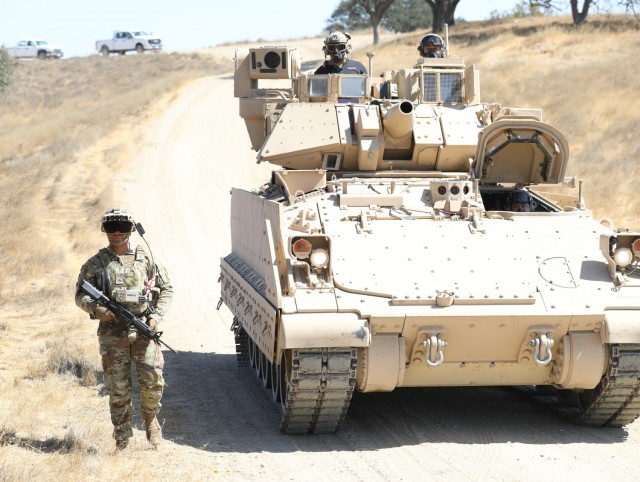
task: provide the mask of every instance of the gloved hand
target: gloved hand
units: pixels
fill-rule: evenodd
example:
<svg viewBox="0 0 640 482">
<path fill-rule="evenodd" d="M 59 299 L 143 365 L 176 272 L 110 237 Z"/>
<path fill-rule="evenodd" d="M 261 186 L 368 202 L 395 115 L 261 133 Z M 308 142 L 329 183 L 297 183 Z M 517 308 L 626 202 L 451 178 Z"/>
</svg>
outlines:
<svg viewBox="0 0 640 482">
<path fill-rule="evenodd" d="M 158 330 L 158 321 L 154 318 L 150 318 L 147 320 L 147 324 L 151 330 L 156 331 Z"/>
<path fill-rule="evenodd" d="M 101 321 L 108 322 L 115 320 L 115 317 L 112 311 L 111 311 L 107 308 L 103 306 L 99 305 L 94 310 L 94 315 L 97 319 Z"/>
</svg>

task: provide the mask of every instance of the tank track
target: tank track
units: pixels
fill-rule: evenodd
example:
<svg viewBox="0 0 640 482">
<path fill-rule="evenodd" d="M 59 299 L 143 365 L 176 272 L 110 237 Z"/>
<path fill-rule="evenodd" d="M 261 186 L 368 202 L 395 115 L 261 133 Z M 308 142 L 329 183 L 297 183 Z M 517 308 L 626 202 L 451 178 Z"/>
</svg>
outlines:
<svg viewBox="0 0 640 482">
<path fill-rule="evenodd" d="M 610 345 L 609 358 L 609 367 L 600 384 L 592 390 L 560 390 L 554 395 L 541 395 L 531 388 L 520 387 L 520 390 L 528 394 L 531 398 L 564 417 L 580 425 L 621 427 L 633 422 L 640 414 L 640 344 L 617 344 Z"/>
<path fill-rule="evenodd" d="M 248 335 L 245 330 L 236 328 L 240 326 L 234 318 L 234 325 L 232 329 L 234 333 L 236 349 L 236 355 L 237 363 L 239 368 L 249 368 Z"/>
<path fill-rule="evenodd" d="M 291 351 L 291 368 L 286 397 L 283 404 L 283 415 L 281 429 L 288 434 L 323 433 L 334 433 L 340 426 L 344 419 L 351 400 L 356 382 L 357 348 L 315 348 L 313 349 L 295 349 Z"/>
<path fill-rule="evenodd" d="M 278 393 L 277 397 L 280 401 L 279 406 L 282 410 L 280 429 L 287 434 L 313 434 L 333 433 L 337 431 L 343 421 L 349 406 L 356 383 L 357 348 L 321 348 L 288 350 L 288 360 L 283 361 L 287 366 L 287 371 L 278 366 L 276 372 L 287 378 L 286 383 L 281 384 L 286 390 L 285 394 Z M 239 368 L 250 368 L 249 355 L 249 345 L 251 341 L 247 333 L 235 318 L 231 328 L 234 333 L 235 339 L 237 364 Z M 270 380 L 267 385 L 279 384 L 277 380 Z"/>
</svg>

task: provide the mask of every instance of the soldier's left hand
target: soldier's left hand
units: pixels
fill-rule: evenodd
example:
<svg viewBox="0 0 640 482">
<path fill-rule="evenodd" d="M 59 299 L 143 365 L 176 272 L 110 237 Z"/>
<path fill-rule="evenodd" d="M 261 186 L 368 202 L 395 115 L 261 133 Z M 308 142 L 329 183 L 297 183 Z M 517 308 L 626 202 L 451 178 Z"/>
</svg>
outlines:
<svg viewBox="0 0 640 482">
<path fill-rule="evenodd" d="M 148 326 L 154 331 L 157 331 L 158 325 L 158 323 L 156 319 L 154 318 L 149 318 L 147 322 Z"/>
<path fill-rule="evenodd" d="M 115 317 L 112 311 L 111 311 L 107 308 L 103 306 L 99 305 L 94 310 L 94 315 L 98 320 L 106 322 L 114 321 Z"/>
</svg>

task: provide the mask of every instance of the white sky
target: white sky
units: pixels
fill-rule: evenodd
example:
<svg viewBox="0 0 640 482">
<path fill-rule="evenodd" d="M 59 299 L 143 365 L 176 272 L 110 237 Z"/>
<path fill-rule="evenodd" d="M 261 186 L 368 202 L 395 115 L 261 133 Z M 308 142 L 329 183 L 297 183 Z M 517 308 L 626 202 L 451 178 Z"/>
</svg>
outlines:
<svg viewBox="0 0 640 482">
<path fill-rule="evenodd" d="M 95 54 L 95 40 L 111 37 L 114 29 L 135 29 L 151 31 L 163 38 L 165 51 L 193 50 L 233 41 L 280 40 L 325 34 L 326 20 L 341 1 L 337 0 L 113 0 L 0 0 L 0 43 L 8 47 L 23 38 L 36 37 L 61 46 L 67 57 Z M 504 12 L 512 9 L 519 0 L 462 0 L 456 10 L 456 17 L 471 21 L 487 19 L 492 11 Z"/>
</svg>

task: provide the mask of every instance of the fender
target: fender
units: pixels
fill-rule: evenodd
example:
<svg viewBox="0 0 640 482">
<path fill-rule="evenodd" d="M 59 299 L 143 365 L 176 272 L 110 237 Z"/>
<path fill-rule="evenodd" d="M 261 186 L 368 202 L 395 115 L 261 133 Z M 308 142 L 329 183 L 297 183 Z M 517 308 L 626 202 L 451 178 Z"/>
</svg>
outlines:
<svg viewBox="0 0 640 482">
<path fill-rule="evenodd" d="M 636 310 L 605 310 L 605 321 L 604 341 L 607 343 L 640 343 L 640 311 Z"/>
<path fill-rule="evenodd" d="M 368 347 L 372 341 L 367 319 L 360 319 L 356 313 L 298 313 L 296 314 L 281 314 L 281 329 L 278 336 L 279 340 L 278 344 L 280 349 L 325 347 Z"/>
</svg>

